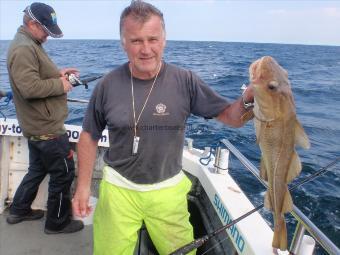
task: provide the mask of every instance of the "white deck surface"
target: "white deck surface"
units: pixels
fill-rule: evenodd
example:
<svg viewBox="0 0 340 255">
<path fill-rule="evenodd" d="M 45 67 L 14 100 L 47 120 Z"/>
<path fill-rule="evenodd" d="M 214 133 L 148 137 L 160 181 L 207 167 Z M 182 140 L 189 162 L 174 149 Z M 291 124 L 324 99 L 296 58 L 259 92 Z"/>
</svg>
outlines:
<svg viewBox="0 0 340 255">
<path fill-rule="evenodd" d="M 68 234 L 46 235 L 43 230 L 44 228 L 44 223 L 45 217 L 39 220 L 22 222 L 14 225 L 9 225 L 6 221 L 6 217 L 8 214 L 7 210 L 2 214 L 0 214 L 0 254 L 3 255 L 92 255 L 92 225 L 86 227 L 81 231 L 76 233 Z"/>
</svg>

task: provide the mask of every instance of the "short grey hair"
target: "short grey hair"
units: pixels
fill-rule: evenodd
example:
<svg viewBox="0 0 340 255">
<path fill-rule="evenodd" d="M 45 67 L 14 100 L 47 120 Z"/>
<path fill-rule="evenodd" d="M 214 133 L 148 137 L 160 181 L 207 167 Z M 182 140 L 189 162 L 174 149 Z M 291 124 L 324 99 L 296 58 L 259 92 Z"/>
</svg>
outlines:
<svg viewBox="0 0 340 255">
<path fill-rule="evenodd" d="M 163 13 L 157 8 L 151 4 L 145 2 L 141 0 L 132 0 L 130 5 L 124 9 L 120 17 L 120 36 L 122 40 L 122 37 L 123 27 L 126 17 L 130 16 L 137 22 L 142 24 L 148 21 L 151 17 L 152 16 L 157 16 L 159 17 L 161 21 L 162 27 L 165 34 L 165 24 L 163 16 Z"/>
</svg>

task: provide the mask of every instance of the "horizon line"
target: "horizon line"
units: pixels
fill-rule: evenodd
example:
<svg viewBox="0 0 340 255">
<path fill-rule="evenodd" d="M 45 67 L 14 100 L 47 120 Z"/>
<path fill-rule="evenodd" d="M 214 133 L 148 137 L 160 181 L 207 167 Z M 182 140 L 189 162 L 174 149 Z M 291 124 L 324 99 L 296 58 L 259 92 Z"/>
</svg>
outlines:
<svg viewBox="0 0 340 255">
<path fill-rule="evenodd" d="M 321 46 L 336 47 L 340 47 L 340 44 L 321 44 L 323 43 L 316 44 L 297 42 L 290 42 L 292 43 L 286 42 L 261 42 L 241 41 L 231 41 L 203 40 L 196 40 L 180 39 L 182 40 L 174 39 L 166 39 L 166 41 L 183 42 L 203 42 L 224 43 L 243 43 L 248 44 L 246 43 L 253 44 L 272 44 L 291 45 L 312 46 Z M 108 38 L 97 38 L 93 39 L 85 38 L 48 38 L 48 41 L 58 41 L 65 40 L 63 41 L 70 40 L 68 41 L 74 40 L 72 41 L 79 40 L 91 40 L 96 41 L 94 40 L 101 41 L 120 41 L 120 39 Z M 14 39 L 0 39 L 0 41 L 11 41 Z"/>
</svg>

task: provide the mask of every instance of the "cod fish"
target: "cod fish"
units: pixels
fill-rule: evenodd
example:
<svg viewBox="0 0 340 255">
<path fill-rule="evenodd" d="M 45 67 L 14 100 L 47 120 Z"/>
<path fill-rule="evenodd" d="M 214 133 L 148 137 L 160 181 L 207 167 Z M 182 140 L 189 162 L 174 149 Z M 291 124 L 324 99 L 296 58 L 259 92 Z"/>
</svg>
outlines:
<svg viewBox="0 0 340 255">
<path fill-rule="evenodd" d="M 268 184 L 268 189 L 265 195 L 264 206 L 273 212 L 274 224 L 274 235 L 272 243 L 272 247 L 282 250 L 287 250 L 287 232 L 284 213 L 292 211 L 293 202 L 287 184 L 297 177 L 301 171 L 302 167 L 299 157 L 295 149 L 295 144 L 307 149 L 310 147 L 309 140 L 297 118 L 293 96 L 288 78 L 288 73 L 271 56 L 265 56 L 252 63 L 249 69 L 250 81 L 254 89 L 254 100 L 255 104 L 253 110 L 257 142 L 261 151 L 261 158 L 260 175 Z"/>
</svg>

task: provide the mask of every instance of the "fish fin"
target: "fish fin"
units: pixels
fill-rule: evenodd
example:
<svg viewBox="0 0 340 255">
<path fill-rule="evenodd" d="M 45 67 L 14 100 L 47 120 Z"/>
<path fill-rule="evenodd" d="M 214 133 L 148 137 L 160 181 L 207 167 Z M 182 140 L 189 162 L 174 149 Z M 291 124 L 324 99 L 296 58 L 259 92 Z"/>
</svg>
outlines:
<svg viewBox="0 0 340 255">
<path fill-rule="evenodd" d="M 283 214 L 289 212 L 291 212 L 293 208 L 293 203 L 292 198 L 289 191 L 288 192 L 288 188 L 287 187 L 286 192 L 284 198 L 282 207 L 281 212 Z"/>
<path fill-rule="evenodd" d="M 296 177 L 300 174 L 302 168 L 300 159 L 295 150 L 292 155 L 289 167 L 287 174 L 286 181 L 286 183 L 289 183 Z"/>
<path fill-rule="evenodd" d="M 250 110 L 246 112 L 241 116 L 241 121 L 244 122 L 246 122 L 254 118 L 254 114 L 253 110 Z"/>
<path fill-rule="evenodd" d="M 278 216 L 280 217 L 275 217 L 274 215 L 274 234 L 272 243 L 272 247 L 277 248 L 283 251 L 286 250 L 287 250 L 288 245 L 287 240 L 287 232 L 285 220 L 283 215 Z"/>
<path fill-rule="evenodd" d="M 263 157 L 261 157 L 260 170 L 260 176 L 263 180 L 268 181 L 268 179 L 267 170 L 264 163 Z"/>
<path fill-rule="evenodd" d="M 298 122 L 300 121 L 296 120 L 295 125 L 295 144 L 296 144 L 300 146 L 305 149 L 309 149 L 310 148 L 310 144 L 309 139 L 300 123 Z"/>
<path fill-rule="evenodd" d="M 268 189 L 266 193 L 265 192 L 264 203 L 264 207 L 271 211 L 273 211 L 273 207 L 271 201 Z"/>
</svg>

